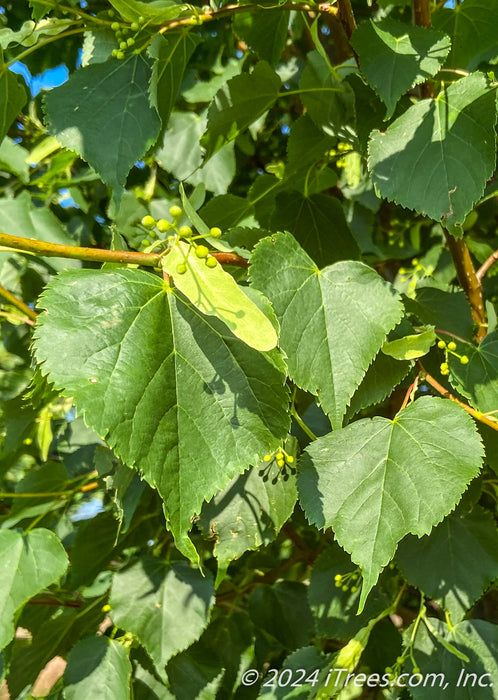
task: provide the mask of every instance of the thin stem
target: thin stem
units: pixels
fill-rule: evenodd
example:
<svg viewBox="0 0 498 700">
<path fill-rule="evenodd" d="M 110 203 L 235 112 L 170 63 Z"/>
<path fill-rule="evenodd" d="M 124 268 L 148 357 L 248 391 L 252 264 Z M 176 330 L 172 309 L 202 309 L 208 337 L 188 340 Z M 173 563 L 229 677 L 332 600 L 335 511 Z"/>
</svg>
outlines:
<svg viewBox="0 0 498 700">
<path fill-rule="evenodd" d="M 26 304 L 5 288 L 0 285 L 0 297 L 2 297 L 11 305 L 15 307 L 25 315 L 31 322 L 35 322 L 37 318 L 37 313 L 33 310 Z"/>
<path fill-rule="evenodd" d="M 476 338 L 477 342 L 481 342 L 486 335 L 487 323 L 480 280 L 477 276 L 466 242 L 463 238 L 456 238 L 445 231 L 446 238 L 455 267 L 458 279 L 470 303 L 472 316 L 474 321 L 478 327 L 476 334 Z"/>
<path fill-rule="evenodd" d="M 263 11 L 266 9 L 277 9 L 276 7 L 266 8 L 257 4 L 248 4 L 244 5 L 228 5 L 216 11 L 207 8 L 205 12 L 197 12 L 192 16 L 184 18 L 170 20 L 163 23 L 159 33 L 164 33 L 171 29 L 183 26 L 194 26 L 217 20 L 224 17 L 229 16 L 243 12 L 250 12 Z M 318 7 L 307 3 L 295 3 L 289 2 L 278 6 L 278 9 L 282 11 L 289 10 L 309 12 L 310 11 L 330 12 L 330 6 L 327 2 Z"/>
<path fill-rule="evenodd" d="M 449 399 L 458 404 L 468 413 L 477 420 L 487 425 L 494 430 L 498 431 L 498 422 L 490 418 L 486 415 L 474 409 L 457 398 L 452 394 L 433 377 L 427 373 L 420 361 L 417 361 L 417 365 L 423 375 L 421 378 L 429 384 L 440 394 L 445 398 Z"/>
<path fill-rule="evenodd" d="M 317 437 L 306 424 L 302 419 L 297 412 L 297 411 L 293 404 L 291 407 L 291 415 L 295 421 L 307 436 L 313 441 L 317 439 Z"/>
<path fill-rule="evenodd" d="M 0 233 L 0 248 L 5 247 L 27 253 L 34 253 L 41 256 L 65 258 L 99 262 L 109 262 L 140 265 L 150 267 L 158 267 L 163 253 L 146 253 L 131 251 L 121 251 L 56 244 Z M 211 254 L 222 264 L 248 267 L 250 261 L 234 253 L 211 252 Z"/>
<path fill-rule="evenodd" d="M 15 321 L 33 326 L 34 326 L 36 322 L 26 317 L 20 316 L 16 314 L 9 312 L 4 311 L 0 311 L 0 317 L 3 317 L 13 321 Z"/>
<path fill-rule="evenodd" d="M 339 18 L 345 30 L 348 39 L 350 39 L 357 26 L 350 0 L 338 0 Z"/>
<path fill-rule="evenodd" d="M 403 410 L 407 405 L 410 400 L 414 395 L 417 389 L 419 381 L 419 374 L 417 376 L 410 386 L 408 388 L 406 393 L 402 404 L 399 410 Z"/>
<path fill-rule="evenodd" d="M 495 262 L 498 261 L 498 249 L 491 254 L 488 258 L 481 266 L 478 270 L 476 274 L 477 279 L 481 282 L 483 278 Z"/>
<path fill-rule="evenodd" d="M 472 343 L 453 333 L 442 329 L 436 328 L 435 327 L 434 332 L 437 334 L 442 334 L 453 338 L 461 342 L 470 346 L 472 346 Z"/>
</svg>

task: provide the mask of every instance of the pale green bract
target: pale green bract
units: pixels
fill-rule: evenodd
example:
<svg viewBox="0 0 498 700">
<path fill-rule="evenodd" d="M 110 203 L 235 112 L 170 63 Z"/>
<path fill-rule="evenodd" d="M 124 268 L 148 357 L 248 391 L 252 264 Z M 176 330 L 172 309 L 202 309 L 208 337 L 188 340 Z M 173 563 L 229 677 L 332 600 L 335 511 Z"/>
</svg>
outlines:
<svg viewBox="0 0 498 700">
<path fill-rule="evenodd" d="M 479 474 L 483 453 L 482 445 L 472 419 L 457 405 L 441 398 L 423 397 L 402 411 L 392 420 L 377 416 L 372 419 L 363 419 L 318 439 L 307 448 L 299 468 L 298 485 L 301 504 L 310 522 L 321 528 L 332 527 L 339 543 L 362 569 L 363 583 L 359 606 L 361 612 L 370 589 L 375 585 L 382 568 L 392 559 L 399 540 L 409 533 L 421 536 L 429 533 L 455 506 L 469 482 Z"/>
<path fill-rule="evenodd" d="M 183 274 L 177 273 L 177 266 L 183 264 L 189 247 L 185 242 L 178 242 L 162 260 L 163 269 L 172 276 L 176 287 L 191 301 L 194 306 L 207 315 L 216 317 L 223 321 L 233 334 L 258 351 L 268 351 L 277 346 L 277 334 L 270 320 L 248 297 L 237 284 L 232 276 L 224 270 L 219 263 L 215 268 L 207 267 L 205 259 L 197 258 L 193 249 L 191 250 L 186 263 L 186 270 Z"/>
<path fill-rule="evenodd" d="M 237 338 L 217 318 L 205 316 L 189 303 L 181 293 L 169 287 L 156 275 L 136 270 L 117 269 L 108 271 L 84 270 L 63 273 L 50 283 L 39 304 L 49 312 L 40 314 L 36 331 L 36 356 L 55 385 L 74 398 L 86 421 L 129 466 L 136 466 L 151 485 L 156 487 L 164 501 L 167 519 L 179 549 L 193 560 L 198 556 L 187 535 L 194 514 L 199 513 L 204 499 L 208 500 L 234 476 L 279 446 L 289 427 L 285 365 L 277 350 L 262 354 Z"/>
<path fill-rule="evenodd" d="M 434 331 L 434 327 L 430 327 L 417 334 L 408 335 L 385 343 L 382 347 L 382 352 L 398 360 L 412 360 L 426 355 L 437 339 Z"/>
</svg>

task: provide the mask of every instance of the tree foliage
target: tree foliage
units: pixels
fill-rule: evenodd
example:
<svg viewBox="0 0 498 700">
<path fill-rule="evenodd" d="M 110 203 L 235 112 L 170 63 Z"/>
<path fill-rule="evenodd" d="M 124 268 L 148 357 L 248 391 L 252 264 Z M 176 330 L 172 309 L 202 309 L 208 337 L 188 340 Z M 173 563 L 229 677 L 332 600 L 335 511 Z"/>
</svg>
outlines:
<svg viewBox="0 0 498 700">
<path fill-rule="evenodd" d="M 498 5 L 493 1 L 440 2 L 399 0 L 190 5 L 167 0 L 5 0 L 0 11 L 0 675 L 10 699 L 37 697 L 181 700 L 375 698 L 498 698 L 497 654 L 498 504 L 498 259 L 496 159 Z M 49 681 L 44 667 L 58 656 L 63 670 Z M 67 73 L 55 88 L 48 83 L 56 68 Z"/>
</svg>

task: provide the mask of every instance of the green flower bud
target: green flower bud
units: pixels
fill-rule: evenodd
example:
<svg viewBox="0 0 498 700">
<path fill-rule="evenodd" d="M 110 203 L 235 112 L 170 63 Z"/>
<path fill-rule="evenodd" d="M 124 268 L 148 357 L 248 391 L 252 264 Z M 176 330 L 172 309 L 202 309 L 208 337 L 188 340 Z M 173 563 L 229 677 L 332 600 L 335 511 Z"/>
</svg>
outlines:
<svg viewBox="0 0 498 700">
<path fill-rule="evenodd" d="M 183 263 L 181 263 L 177 265 L 176 269 L 177 273 L 181 274 L 185 274 L 187 270 L 187 266 Z"/>
<path fill-rule="evenodd" d="M 126 57 L 125 56 L 124 52 L 120 50 L 120 51 L 117 52 L 116 57 L 118 60 L 122 60 Z"/>
<path fill-rule="evenodd" d="M 448 344 L 448 350 L 453 351 L 457 350 L 456 349 L 456 343 L 452 341 L 451 340 Z"/>
<path fill-rule="evenodd" d="M 154 218 L 149 215 L 147 215 L 142 218 L 141 222 L 144 227 L 150 229 L 154 228 L 156 226 L 156 222 Z"/>
<path fill-rule="evenodd" d="M 464 365 L 468 364 L 469 363 L 469 359 L 467 355 L 462 355 L 460 358 L 460 363 Z"/>
<path fill-rule="evenodd" d="M 191 236 L 192 234 L 192 230 L 190 226 L 184 225 L 185 226 L 181 226 L 179 230 L 179 234 L 183 237 L 187 238 Z"/>
<path fill-rule="evenodd" d="M 203 245 L 198 245 L 195 249 L 195 254 L 198 258 L 202 259 L 207 257 L 209 253 L 209 251 L 207 247 Z"/>
<path fill-rule="evenodd" d="M 212 256 L 209 256 L 206 260 L 206 266 L 212 269 L 216 267 L 218 263 L 216 258 Z"/>
<path fill-rule="evenodd" d="M 159 219 L 156 224 L 158 229 L 161 233 L 164 233 L 170 230 L 171 226 L 170 222 L 164 219 Z"/>
<path fill-rule="evenodd" d="M 170 207 L 169 212 L 172 217 L 176 219 L 182 215 L 183 211 L 180 206 L 174 205 Z"/>
<path fill-rule="evenodd" d="M 441 340 L 437 343 L 438 348 L 440 349 L 444 349 L 446 348 L 446 344 L 445 341 Z"/>
<path fill-rule="evenodd" d="M 132 23 L 131 23 L 130 27 L 132 31 L 137 32 L 139 30 L 139 26 L 138 23 L 134 22 Z"/>
<path fill-rule="evenodd" d="M 215 238 L 220 238 L 222 234 L 222 232 L 220 228 L 216 227 L 212 227 L 210 230 L 210 235 Z"/>
<path fill-rule="evenodd" d="M 111 30 L 114 32 L 116 32 L 120 30 L 120 24 L 117 22 L 113 22 L 111 25 Z"/>
</svg>

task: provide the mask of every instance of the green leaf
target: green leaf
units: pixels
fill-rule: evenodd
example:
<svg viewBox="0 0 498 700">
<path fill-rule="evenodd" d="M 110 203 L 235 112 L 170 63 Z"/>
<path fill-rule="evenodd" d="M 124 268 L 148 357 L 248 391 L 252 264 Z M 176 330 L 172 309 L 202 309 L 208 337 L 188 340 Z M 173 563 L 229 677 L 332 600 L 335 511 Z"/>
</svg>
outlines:
<svg viewBox="0 0 498 700">
<path fill-rule="evenodd" d="M 111 4 L 120 14 L 124 19 L 130 22 L 136 21 L 141 17 L 147 20 L 148 24 L 157 25 L 177 17 L 190 7 L 188 4 L 180 4 L 171 0 L 153 0 L 145 2 L 138 0 L 108 0 Z"/>
<path fill-rule="evenodd" d="M 15 635 L 14 616 L 28 600 L 48 586 L 57 582 L 66 571 L 68 564 L 67 556 L 58 538 L 49 530 L 38 528 L 23 535 L 15 530 L 0 530 L 0 552 L 2 564 L 0 571 L 0 649 L 4 648 Z"/>
<path fill-rule="evenodd" d="M 263 12 L 255 13 L 246 13 L 234 15 L 233 22 L 233 28 L 238 37 L 242 39 L 259 57 L 275 66 L 279 61 L 286 44 L 290 13 L 286 11 L 268 9 Z"/>
<path fill-rule="evenodd" d="M 203 316 L 176 291 L 168 287 L 155 275 L 135 270 L 123 269 L 106 272 L 87 270 L 63 274 L 48 286 L 40 304 L 50 312 L 40 315 L 35 352 L 55 383 L 75 399 L 87 422 L 102 437 L 106 436 L 111 447 L 130 466 L 136 465 L 150 484 L 156 487 L 164 500 L 170 525 L 178 545 L 191 556 L 195 554 L 186 533 L 190 529 L 192 516 L 200 511 L 203 499 L 209 499 L 235 475 L 262 458 L 265 453 L 278 447 L 288 430 L 287 391 L 284 386 L 285 368 L 277 352 L 262 355 L 233 336 L 217 318 Z"/>
<path fill-rule="evenodd" d="M 311 259 L 290 234 L 278 234 L 260 242 L 253 253 L 250 277 L 252 285 L 261 290 L 271 301 L 281 326 L 280 346 L 287 355 L 289 376 L 301 387 L 317 395 L 323 409 L 329 416 L 334 429 L 340 428 L 349 401 L 388 333 L 400 320 L 403 309 L 399 298 L 392 288 L 372 269 L 359 262 L 340 262 L 319 271 Z"/>
<path fill-rule="evenodd" d="M 281 84 L 281 80 L 265 61 L 261 61 L 254 68 L 252 73 L 239 75 L 232 78 L 218 91 L 208 111 L 208 128 L 201 141 L 201 145 L 206 148 L 205 161 L 209 158 L 226 143 L 234 139 L 272 106 L 278 97 Z"/>
<path fill-rule="evenodd" d="M 218 151 L 202 166 L 203 150 L 199 144 L 199 140 L 206 127 L 207 118 L 191 112 L 173 112 L 161 147 L 154 156 L 158 164 L 165 170 L 172 173 L 178 180 L 195 185 L 203 183 L 206 189 L 220 195 L 225 194 L 235 175 L 235 165 L 234 142 L 228 143 Z"/>
<path fill-rule="evenodd" d="M 249 610 L 252 621 L 256 626 L 269 634 L 281 644 L 285 649 L 294 650 L 305 645 L 312 633 L 313 627 L 313 620 L 307 600 L 307 587 L 302 583 L 294 581 L 283 581 L 272 586 L 265 584 L 261 584 L 255 587 L 249 596 Z M 299 620 L 298 626 L 295 621 Z"/>
<path fill-rule="evenodd" d="M 218 226 L 223 231 L 236 225 L 252 213 L 252 206 L 251 202 L 244 198 L 231 193 L 212 198 L 199 212 L 202 219 L 206 222 L 208 226 Z"/>
<path fill-rule="evenodd" d="M 225 573 L 230 562 L 248 550 L 258 549 L 262 545 L 267 545 L 275 539 L 281 528 L 292 514 L 297 498 L 295 470 L 288 465 L 281 468 L 277 466 L 276 460 L 272 459 L 269 463 L 263 462 L 231 480 L 225 489 L 215 496 L 210 503 L 204 505 L 199 522 L 205 534 L 210 534 L 215 538 L 214 553 L 218 561 L 217 584 Z"/>
<path fill-rule="evenodd" d="M 333 527 L 339 543 L 362 569 L 363 581 L 360 602 L 360 612 L 370 590 L 376 583 L 379 573 L 393 557 L 397 543 L 408 533 L 425 535 L 452 510 L 470 481 L 479 474 L 483 452 L 482 445 L 471 418 L 456 404 L 439 398 L 423 397 L 399 413 L 392 421 L 379 416 L 361 420 L 317 440 L 307 448 L 298 477 L 300 501 L 309 520 L 319 528 Z M 437 441 L 433 438 L 436 429 Z"/>
<path fill-rule="evenodd" d="M 354 110 L 354 94 L 349 84 L 342 80 L 336 70 L 332 68 L 316 50 L 306 54 L 306 66 L 302 74 L 299 85 L 300 97 L 309 115 L 318 126 L 327 134 L 331 136 L 343 136 L 347 134 L 346 125 L 353 120 Z"/>
<path fill-rule="evenodd" d="M 335 139 L 325 133 L 315 125 L 311 118 L 307 115 L 303 115 L 294 122 L 291 128 L 287 144 L 287 162 L 285 170 L 285 174 L 286 178 L 295 173 L 305 168 L 307 169 L 310 164 L 323 157 L 332 149 L 335 144 Z"/>
<path fill-rule="evenodd" d="M 430 327 L 419 333 L 409 335 L 384 343 L 381 349 L 384 354 L 399 360 L 412 360 L 426 355 L 437 339 L 434 331 L 434 327 Z"/>
<path fill-rule="evenodd" d="M 456 352 L 460 355 L 466 354 L 469 359 L 468 364 L 461 364 L 459 357 L 450 354 L 448 360 L 450 371 L 450 380 L 452 385 L 471 402 L 472 406 L 484 413 L 498 411 L 498 330 L 486 336 L 478 347 L 456 340 L 457 348 Z"/>
<path fill-rule="evenodd" d="M 498 626 L 482 620 L 469 620 L 460 622 L 451 629 L 441 621 L 431 617 L 429 630 L 425 624 L 419 624 L 416 633 L 413 655 L 423 677 L 431 681 L 417 685 L 413 684 L 409 691 L 413 700 L 443 700 L 448 697 L 448 689 L 455 700 L 496 700 L 496 692 L 493 687 L 493 682 L 498 674 Z M 468 662 L 463 661 L 445 647 L 444 643 L 449 643 L 468 658 Z M 411 634 L 413 628 L 409 628 L 406 635 Z"/>
<path fill-rule="evenodd" d="M 172 32 L 165 36 L 157 34 L 154 38 L 149 50 L 149 54 L 152 58 L 156 59 L 153 66 L 151 81 L 151 103 L 156 109 L 161 119 L 163 128 L 166 128 L 173 107 L 181 85 L 187 64 L 195 49 L 201 41 L 200 37 L 186 30 L 177 32 Z"/>
<path fill-rule="evenodd" d="M 325 265 L 340 260 L 358 259 L 360 253 L 358 245 L 351 232 L 346 222 L 343 209 L 338 199 L 324 194 L 315 194 L 310 197 L 306 197 L 295 191 L 286 191 L 277 195 L 276 202 L 276 208 L 271 220 L 271 229 L 279 231 L 287 231 L 293 234 L 309 255 L 321 265 Z"/>
<path fill-rule="evenodd" d="M 396 560 L 409 583 L 417 587 L 427 595 L 436 600 L 449 612 L 453 622 L 457 622 L 463 618 L 467 611 L 486 589 L 491 582 L 498 577 L 498 531 L 492 514 L 477 505 L 468 514 L 460 508 L 450 515 L 427 536 L 422 538 L 408 537 L 400 545 L 396 556 Z"/>
<path fill-rule="evenodd" d="M 322 637 L 336 638 L 340 639 L 350 637 L 360 631 L 370 620 L 378 615 L 390 605 L 390 600 L 381 586 L 376 587 L 369 598 L 362 613 L 357 616 L 358 601 L 360 594 L 361 580 L 348 578 L 350 574 L 358 573 L 357 568 L 351 561 L 350 557 L 335 543 L 323 550 L 314 562 L 311 570 L 308 594 L 308 600 L 314 617 L 316 634 Z M 334 576 L 341 575 L 347 583 L 349 590 L 343 591 L 342 586 L 336 586 Z M 351 586 L 357 587 L 358 591 L 351 591 Z"/>
<path fill-rule="evenodd" d="M 392 116 L 399 98 L 411 88 L 435 75 L 443 65 L 451 47 L 450 39 L 440 32 L 429 28 L 408 25 L 388 18 L 376 23 L 369 21 L 361 23 L 354 33 L 351 42 L 359 57 L 361 69 L 371 87 L 373 87 L 387 106 L 387 119 Z"/>
<path fill-rule="evenodd" d="M 26 92 L 18 76 L 13 73 L 4 65 L 0 65 L 0 142 L 4 139 L 12 123 L 27 102 L 27 97 Z"/>
<path fill-rule="evenodd" d="M 182 98 L 191 103 L 203 103 L 211 102 L 221 87 L 229 80 L 240 73 L 244 63 L 244 59 L 231 58 L 224 64 L 218 61 L 212 68 L 214 74 L 209 80 L 205 81 L 199 80 L 182 91 Z"/>
<path fill-rule="evenodd" d="M 8 137 L 5 137 L 0 145 L 0 168 L 20 177 L 21 182 L 25 184 L 29 182 L 29 168 L 26 161 L 28 151 Z"/>
<path fill-rule="evenodd" d="M 208 268 L 205 260 L 197 258 L 192 250 L 186 263 L 186 271 L 182 274 L 176 271 L 179 264 L 184 264 L 189 247 L 186 243 L 179 243 L 170 249 L 169 253 L 164 257 L 162 263 L 164 270 L 173 277 L 176 287 L 204 314 L 217 317 L 227 326 L 234 335 L 250 346 L 260 351 L 269 351 L 277 345 L 277 334 L 270 320 L 248 297 L 230 274 L 225 271 L 219 263 L 215 268 Z"/>
<path fill-rule="evenodd" d="M 186 562 L 176 562 L 168 564 L 161 560 L 143 556 L 140 561 L 114 575 L 110 598 L 111 611 L 110 615 L 115 624 L 136 636 L 156 665 L 157 671 L 163 675 L 162 670 L 169 659 L 189 646 L 199 638 L 208 623 L 211 609 L 214 603 L 214 591 L 212 578 L 207 571 L 203 576 L 200 571 L 190 568 Z M 138 609 L 136 605 L 137 600 L 141 601 Z"/>
<path fill-rule="evenodd" d="M 1 199 L 0 204 L 0 228 L 2 232 L 11 235 L 35 239 L 65 245 L 74 245 L 75 241 L 67 233 L 58 219 L 48 207 L 34 207 L 28 191 L 23 191 L 16 199 Z M 80 267 L 81 263 L 75 260 L 42 257 L 52 269 L 58 270 Z"/>
<path fill-rule="evenodd" d="M 382 402 L 409 373 L 413 365 L 411 361 L 397 361 L 380 351 L 368 369 L 361 383 L 353 395 L 349 406 L 348 415 L 353 415 L 362 409 L 369 407 Z"/>
<path fill-rule="evenodd" d="M 498 0 L 466 0 L 464 4 L 457 4 L 453 9 L 441 8 L 433 13 L 432 18 L 434 27 L 445 32 L 451 37 L 452 49 L 447 63 L 448 67 L 472 70 L 477 67 L 481 57 L 491 50 L 496 51 L 496 38 L 498 31 Z"/>
<path fill-rule="evenodd" d="M 118 698 L 125 700 L 130 699 L 130 690 L 131 666 L 128 656 L 128 651 L 124 645 L 105 636 L 87 638 L 78 642 L 69 653 L 63 679 L 64 683 L 64 700 L 86 700 L 90 697 L 94 697 L 98 688 L 98 697 L 104 700 L 114 700 Z"/>
<path fill-rule="evenodd" d="M 461 233 L 461 226 L 474 204 L 482 195 L 487 181 L 492 175 L 495 165 L 495 143 L 496 97 L 495 88 L 490 88 L 483 74 L 476 73 L 463 78 L 442 91 L 436 99 L 423 100 L 412 106 L 383 133 L 374 129 L 369 142 L 369 167 L 377 193 L 383 197 L 442 222 L 451 233 Z"/>
<path fill-rule="evenodd" d="M 310 700 L 310 691 L 317 681 L 318 671 L 327 665 L 327 657 L 313 645 L 301 648 L 287 656 L 277 678 L 272 682 L 271 674 L 265 680 L 259 697 L 269 700 Z M 288 669 L 291 675 L 284 673 Z M 289 683 L 285 682 L 289 677 Z M 304 670 L 305 675 L 301 676 Z"/>
<path fill-rule="evenodd" d="M 93 167 L 104 181 L 120 193 L 130 169 L 155 141 L 160 130 L 160 121 L 156 111 L 149 103 L 148 87 L 151 73 L 149 62 L 141 55 L 132 55 L 123 61 L 112 59 L 104 63 L 92 64 L 73 73 L 65 84 L 47 93 L 45 104 L 50 131 L 66 147 L 76 152 Z"/>
<path fill-rule="evenodd" d="M 253 644 L 253 631 L 251 623 L 246 614 L 234 611 L 231 615 L 216 618 L 205 631 L 199 641 L 194 644 L 185 651 L 177 655 L 168 663 L 167 673 L 176 700 L 211 700 L 219 692 L 220 697 L 232 697 L 235 686 L 240 679 L 241 671 L 252 666 L 251 661 L 254 653 Z"/>
<path fill-rule="evenodd" d="M 114 553 L 119 530 L 119 524 L 115 517 L 109 512 L 103 512 L 90 519 L 82 522 L 76 533 L 72 544 L 70 560 L 71 561 L 70 580 L 73 588 L 91 584 L 99 573 L 106 568 Z"/>
<path fill-rule="evenodd" d="M 409 312 L 415 314 L 423 323 L 433 325 L 437 328 L 442 329 L 471 341 L 473 337 L 473 321 L 468 300 L 463 291 L 447 291 L 432 287 L 422 287 L 416 290 L 416 296 L 414 300 L 406 298 L 405 303 Z"/>
<path fill-rule="evenodd" d="M 82 49 L 81 62 L 82 68 L 94 63 L 102 63 L 108 61 L 112 54 L 112 51 L 116 49 L 116 35 L 109 29 L 94 29 L 91 31 L 85 31 Z"/>
<path fill-rule="evenodd" d="M 33 638 L 29 645 L 24 644 L 17 646 L 15 642 L 10 664 L 8 679 L 9 690 L 12 697 L 20 697 L 21 691 L 34 682 L 42 669 L 56 656 L 65 656 L 74 644 L 85 635 L 89 633 L 94 634 L 104 617 L 101 606 L 95 605 L 93 600 L 89 605 L 80 609 L 57 609 L 55 613 L 51 615 L 51 610 L 39 609 L 42 606 L 26 606 L 19 620 L 20 624 L 32 633 Z M 33 620 L 36 613 L 32 608 L 38 608 L 38 616 Z"/>
</svg>

